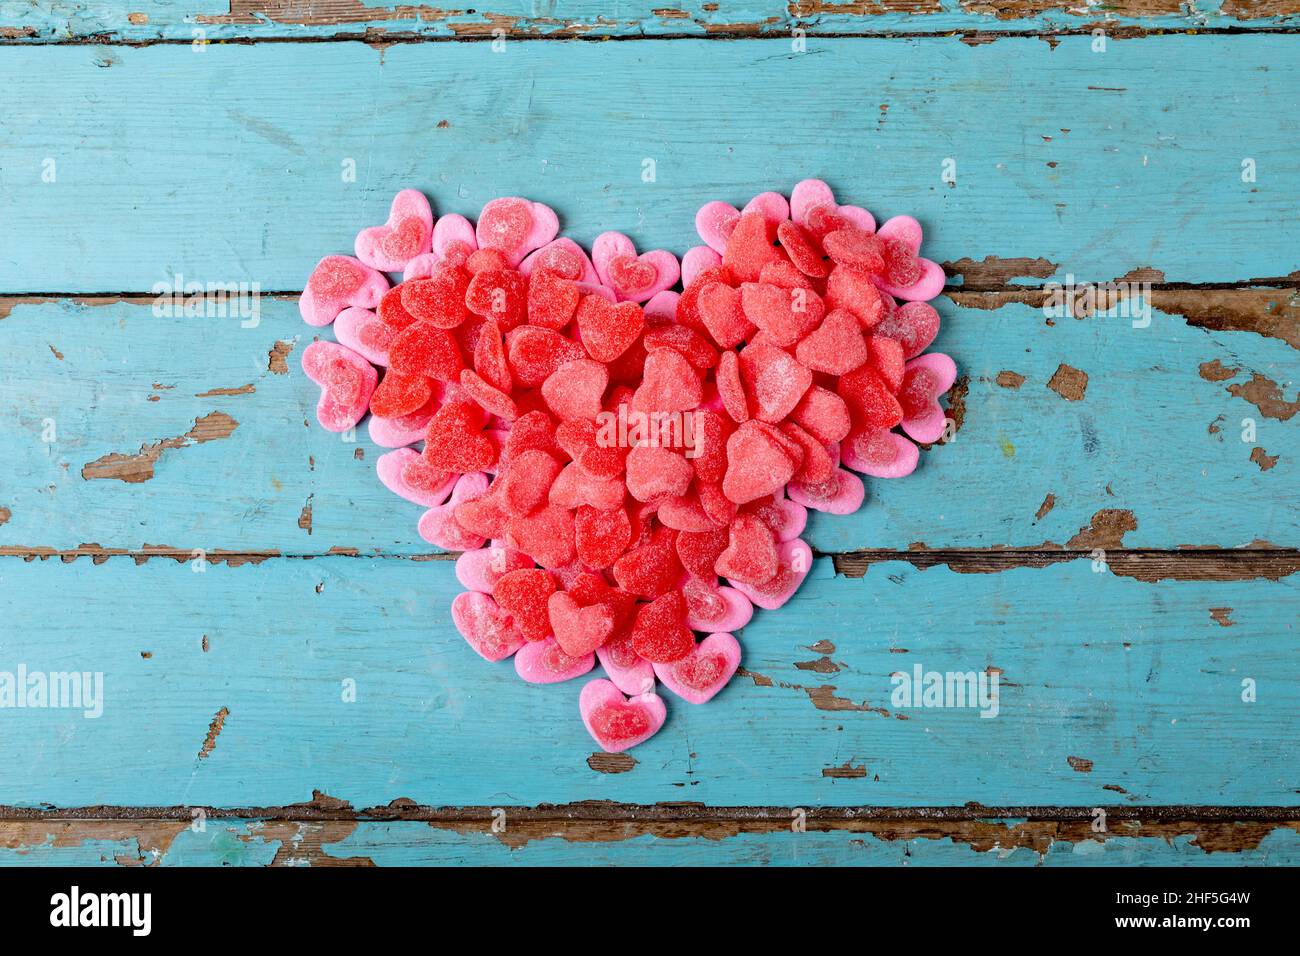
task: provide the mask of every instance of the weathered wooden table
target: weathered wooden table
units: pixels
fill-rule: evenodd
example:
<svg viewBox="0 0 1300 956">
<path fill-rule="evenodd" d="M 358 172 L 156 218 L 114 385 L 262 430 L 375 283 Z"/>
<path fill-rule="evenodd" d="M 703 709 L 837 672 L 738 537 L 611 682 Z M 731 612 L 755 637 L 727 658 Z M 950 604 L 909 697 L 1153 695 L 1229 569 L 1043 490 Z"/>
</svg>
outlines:
<svg viewBox="0 0 1300 956">
<path fill-rule="evenodd" d="M 142 0 L 131 3 L 0 1 L 0 449 L 0 670 L 103 672 L 103 716 L 61 709 L 0 709 L 0 861 L 129 864 L 653 863 L 1198 864 L 1300 862 L 1297 621 L 1300 560 L 1300 288 L 1299 23 L 1296 0 L 1230 0 L 1189 13 L 1173 0 L 1052 8 L 1023 0 L 812 3 L 501 2 L 481 11 L 370 7 L 353 1 Z M 698 204 L 820 176 L 879 215 L 917 214 L 950 276 L 939 343 L 961 368 L 948 402 L 958 432 L 904 482 L 871 481 L 868 506 L 851 519 L 814 518 L 810 538 L 822 557 L 796 601 L 745 629 L 743 674 L 707 709 L 670 701 L 670 724 L 631 756 L 597 755 L 576 716 L 576 688 L 531 687 L 473 657 L 448 622 L 453 567 L 415 536 L 417 514 L 374 480 L 375 447 L 308 427 L 315 394 L 296 363 L 312 332 L 298 320 L 295 294 L 319 254 L 345 250 L 401 186 L 424 188 L 439 211 L 474 214 L 488 197 L 519 193 L 552 204 L 582 241 L 609 227 L 682 252 Z M 892 707 L 890 673 L 921 669 L 998 674 L 1001 712 Z M 155 283 L 259 282 L 257 316 L 156 314 Z M 1048 282 L 1122 280 L 1154 308 L 1147 323 L 1118 309 L 1047 314 Z"/>
</svg>

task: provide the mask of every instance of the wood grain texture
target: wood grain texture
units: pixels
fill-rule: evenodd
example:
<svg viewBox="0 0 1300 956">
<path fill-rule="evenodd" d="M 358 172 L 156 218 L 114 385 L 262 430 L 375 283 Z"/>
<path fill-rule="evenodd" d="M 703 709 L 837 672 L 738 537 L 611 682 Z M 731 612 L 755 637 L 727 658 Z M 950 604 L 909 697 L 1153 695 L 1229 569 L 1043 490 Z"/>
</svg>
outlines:
<svg viewBox="0 0 1300 956">
<path fill-rule="evenodd" d="M 1194 326 L 1184 316 L 1155 311 L 1148 329 L 1119 318 L 1051 319 L 1010 293 L 996 309 L 982 293 L 974 307 L 941 300 L 944 325 L 936 346 L 956 357 L 961 378 L 948 403 L 958 427 L 954 440 L 925 452 L 918 472 L 902 481 L 868 480 L 869 501 L 851 517 L 813 516 L 809 541 L 822 552 L 996 549 L 1087 552 L 1094 548 L 1300 547 L 1300 424 L 1251 382 L 1271 382 L 1286 402 L 1297 395 L 1297 352 L 1278 335 Z M 0 527 L 0 554 L 93 559 L 115 553 L 187 557 L 196 548 L 221 556 L 310 555 L 341 549 L 360 554 L 425 555 L 434 550 L 415 533 L 422 509 L 387 492 L 373 473 L 378 454 L 363 425 L 351 444 L 314 423 L 315 389 L 300 371 L 297 358 L 315 331 L 301 323 L 292 300 L 266 299 L 256 328 L 243 328 L 238 318 L 158 317 L 147 298 L 90 304 L 67 298 L 49 302 L 5 301 L 0 333 L 8 347 L 8 374 L 0 383 L 0 445 L 8 450 L 10 477 L 0 492 L 8 518 Z M 1087 372 L 1090 384 L 1082 401 L 1067 401 L 1047 386 L 1063 363 Z M 1268 316 L 1268 303 L 1291 298 L 1292 290 L 1242 290 L 1240 312 Z M 1255 447 L 1278 459 L 1267 471 L 1250 458 Z M 1255 444 L 1242 442 L 1242 420 L 1256 421 Z M 1022 379 L 1008 388 L 1007 371 Z"/>
<path fill-rule="evenodd" d="M 859 581 L 838 576 L 822 558 L 798 595 L 778 613 L 760 613 L 742 635 L 744 671 L 705 709 L 669 700 L 670 718 L 663 731 L 632 754 L 636 764 L 618 774 L 587 762 L 595 748 L 576 716 L 577 685 L 539 687 L 520 683 L 509 663 L 491 666 L 476 658 L 449 624 L 447 606 L 459 588 L 449 563 L 318 556 L 196 571 L 182 563 L 0 561 L 0 618 L 27 623 L 0 633 L 0 670 L 103 672 L 105 708 L 96 720 L 69 709 L 5 710 L 0 745 L 0 805 L 276 807 L 307 800 L 315 789 L 355 807 L 377 807 L 402 798 L 427 806 L 526 806 L 596 799 L 641 804 L 688 801 L 717 806 L 888 806 L 1185 804 L 1194 805 L 1294 805 L 1300 684 L 1295 581 L 1148 582 L 1097 571 L 1087 561 L 987 574 L 963 574 L 900 562 L 872 564 Z M 985 720 L 973 709 L 896 707 L 890 674 L 926 670 L 998 674 L 999 716 Z M 356 681 L 356 703 L 342 702 L 346 680 Z M 1256 681 L 1257 701 L 1242 700 L 1247 678 Z M 1230 608 L 1227 629 L 1210 612 Z M 824 773 L 848 766 L 862 774 Z"/>
<path fill-rule="evenodd" d="M 511 43 L 498 55 L 486 44 L 412 44 L 377 51 L 357 43 L 150 47 L 15 47 L 0 60 L 0 80 L 16 105 L 4 112 L 6 227 L 21 254 L 0 256 L 0 293 L 147 292 L 178 274 L 198 283 L 258 281 L 264 291 L 297 290 L 321 254 L 349 250 L 359 225 L 381 221 L 398 187 L 422 187 L 440 210 L 474 214 L 492 196 L 523 192 L 558 208 L 567 231 L 585 243 L 607 228 L 625 230 L 644 246 L 683 250 L 693 243 L 693 214 L 706 199 L 745 202 L 752 194 L 816 174 L 881 217 L 913 213 L 928 227 L 927 255 L 949 263 L 1025 262 L 1031 276 L 1107 280 L 1150 267 L 1174 282 L 1222 283 L 1288 275 L 1295 271 L 1300 222 L 1290 213 L 1300 186 L 1300 159 L 1290 147 L 1300 76 L 1286 68 L 1294 42 L 1287 36 L 1169 36 L 1114 43 L 1098 54 L 1087 37 L 968 46 L 948 37 L 903 40 L 822 39 L 806 54 L 792 54 L 785 40 L 635 42 L 598 44 Z M 845 111 L 821 93 L 834 88 L 869 106 Z M 1256 182 L 1242 182 L 1242 159 L 1256 162 Z M 656 182 L 640 181 L 646 158 L 655 160 Z M 956 162 L 956 185 L 941 179 L 948 159 Z M 348 159 L 356 163 L 356 182 L 342 181 Z M 51 159 L 56 181 L 41 181 Z"/>
<path fill-rule="evenodd" d="M 1213 30 L 1219 28 L 1284 29 L 1295 24 L 1300 7 L 1295 0 L 1210 0 L 1190 10 L 1177 0 L 1119 0 L 1099 8 L 1053 0 L 692 0 L 667 4 L 650 0 L 545 0 L 529 3 L 504 0 L 471 7 L 415 3 L 367 3 L 362 0 L 140 0 L 127 3 L 83 0 L 31 2 L 6 0 L 0 3 L 0 37 L 13 41 L 53 43 L 87 38 L 136 42 L 191 41 L 197 29 L 209 40 L 338 37 L 358 34 L 380 43 L 398 38 L 491 39 L 496 34 L 518 38 L 638 38 L 642 37 L 790 35 L 797 28 L 815 34 L 873 34 L 966 31 L 973 33 L 1078 31 L 1100 26 L 1112 30 L 1155 29 Z"/>
<path fill-rule="evenodd" d="M 144 865 L 600 864 L 1220 865 L 1300 863 L 1297 803 L 1297 375 L 1300 321 L 1294 150 L 1293 0 L 1212 3 L 1205 11 L 1149 0 L 1084 10 L 1025 0 L 643 4 L 552 1 L 469 10 L 368 6 L 350 0 L 0 3 L 0 77 L 15 104 L 0 115 L 6 241 L 0 247 L 0 295 L 0 319 L 8 375 L 0 380 L 0 669 L 103 671 L 105 715 L 57 709 L 0 709 L 0 863 Z M 697 205 L 772 187 L 771 168 L 822 176 L 881 215 L 917 213 L 951 278 L 941 342 L 962 370 L 948 403 L 959 432 L 904 483 L 872 482 L 868 507 L 852 519 L 815 520 L 808 537 L 826 556 L 792 605 L 745 628 L 743 671 L 706 711 L 670 699 L 666 730 L 630 755 L 599 755 L 576 718 L 577 685 L 535 688 L 473 656 L 448 622 L 453 568 L 413 534 L 417 514 L 374 481 L 374 445 L 342 443 L 310 423 L 314 398 L 296 363 L 310 336 L 291 300 L 265 296 L 254 328 L 234 318 L 160 318 L 141 294 L 161 280 L 257 281 L 266 292 L 296 290 L 321 253 L 347 250 L 358 224 L 381 220 L 395 188 L 421 186 L 441 211 L 472 213 L 491 195 L 520 191 L 553 204 L 580 241 L 610 227 L 682 252 Z M 1068 276 L 1150 282 L 1151 327 L 1076 309 L 1077 318 L 1045 316 L 1043 282 Z M 1000 713 L 894 706 L 890 675 L 913 667 L 999 676 Z M 573 44 L 518 39 L 772 36 L 766 41 Z M 844 112 L 820 94 L 831 87 L 870 107 Z M 808 32 L 808 54 L 791 54 L 793 27 Z M 939 181 L 943 159 L 957 160 L 957 185 Z M 1112 36 L 1102 54 L 1086 34 L 1100 25 Z M 657 161 L 658 182 L 640 183 L 643 158 Z M 1257 163 L 1257 182 L 1240 181 L 1244 158 Z"/>
</svg>

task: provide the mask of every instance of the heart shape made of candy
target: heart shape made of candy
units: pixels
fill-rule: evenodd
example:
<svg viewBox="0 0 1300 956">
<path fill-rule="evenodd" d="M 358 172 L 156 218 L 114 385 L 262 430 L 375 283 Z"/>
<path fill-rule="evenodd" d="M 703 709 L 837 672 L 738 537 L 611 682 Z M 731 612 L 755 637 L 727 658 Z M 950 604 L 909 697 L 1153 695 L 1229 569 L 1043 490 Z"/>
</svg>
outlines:
<svg viewBox="0 0 1300 956">
<path fill-rule="evenodd" d="M 579 693 L 580 719 L 600 747 L 614 753 L 642 744 L 662 728 L 668 710 L 657 683 L 689 703 L 704 703 L 723 691 L 739 666 L 745 629 L 759 608 L 773 612 L 795 598 L 815 559 L 803 536 L 810 511 L 847 516 L 863 506 L 868 492 L 859 474 L 880 480 L 907 476 L 949 426 L 941 400 L 955 383 L 956 366 L 947 355 L 927 351 L 941 327 L 931 300 L 943 289 L 943 270 L 921 255 L 923 228 L 912 216 L 895 216 L 880 226 L 865 208 L 839 203 L 827 183 L 804 179 L 789 192 L 761 191 L 740 208 L 723 201 L 705 202 L 694 220 L 701 241 L 679 259 L 666 249 L 639 253 L 631 237 L 602 232 L 588 251 L 565 235 L 551 207 L 516 196 L 489 201 L 475 221 L 456 213 L 435 217 L 426 197 L 412 189 L 396 194 L 386 224 L 360 230 L 351 256 L 324 256 L 307 281 L 299 308 L 308 325 L 333 328 L 337 341 L 315 340 L 302 354 L 303 371 L 321 389 L 316 418 L 330 431 L 347 431 L 368 416 L 379 480 L 399 498 L 421 508 L 416 528 L 424 540 L 458 555 L 454 572 L 465 589 L 450 606 L 451 621 L 475 653 L 492 663 L 511 658 L 518 678 L 535 684 L 564 683 L 603 668 Z"/>
</svg>

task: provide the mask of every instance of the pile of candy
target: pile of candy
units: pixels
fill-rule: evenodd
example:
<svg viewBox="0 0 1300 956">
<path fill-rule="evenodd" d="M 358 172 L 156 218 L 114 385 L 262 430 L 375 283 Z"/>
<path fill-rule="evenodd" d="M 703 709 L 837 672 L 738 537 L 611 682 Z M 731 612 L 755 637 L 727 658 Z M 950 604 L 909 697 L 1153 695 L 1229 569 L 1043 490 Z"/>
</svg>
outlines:
<svg viewBox="0 0 1300 956">
<path fill-rule="evenodd" d="M 394 199 L 389 220 L 356 236 L 355 256 L 329 255 L 317 265 L 300 300 L 301 315 L 311 326 L 333 325 L 338 342 L 316 340 L 301 355 L 304 372 L 321 387 L 317 418 L 330 431 L 345 432 L 369 413 L 369 435 L 388 452 L 377 459 L 378 478 L 395 493 L 425 508 L 418 531 L 426 541 L 460 554 L 455 573 L 467 590 L 452 602 L 451 618 L 472 649 L 491 662 L 511 657 L 523 680 L 551 684 L 585 675 L 600 661 L 608 678 L 587 682 L 578 702 L 584 724 L 603 749 L 620 752 L 656 734 L 667 714 L 655 680 L 691 704 L 709 701 L 734 675 L 742 652 L 734 635 L 759 608 L 778 609 L 792 597 L 812 566 L 812 551 L 800 538 L 810 509 L 845 515 L 861 507 L 865 488 L 855 472 L 888 479 L 909 474 L 918 463 L 918 446 L 940 438 L 946 420 L 939 401 L 956 379 L 952 359 L 925 351 L 939 330 L 939 315 L 926 303 L 943 289 L 943 271 L 918 255 L 923 233 L 915 219 L 901 215 L 877 227 L 866 209 L 837 204 L 827 184 L 807 179 L 785 196 L 763 192 L 742 209 L 708 202 L 695 218 L 703 244 L 678 259 L 662 250 L 638 254 L 630 238 L 610 231 L 596 238 L 590 255 L 560 231 L 552 209 L 520 198 L 492 199 L 474 223 L 454 214 L 436 220 L 423 194 L 405 189 Z M 385 274 L 402 270 L 404 280 L 392 287 Z"/>
</svg>

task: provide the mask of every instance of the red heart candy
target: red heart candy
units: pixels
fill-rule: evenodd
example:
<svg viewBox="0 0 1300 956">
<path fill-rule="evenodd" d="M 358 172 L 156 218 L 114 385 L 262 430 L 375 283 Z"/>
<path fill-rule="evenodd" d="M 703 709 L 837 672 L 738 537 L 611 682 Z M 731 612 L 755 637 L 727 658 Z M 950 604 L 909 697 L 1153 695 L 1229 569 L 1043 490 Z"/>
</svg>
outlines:
<svg viewBox="0 0 1300 956">
<path fill-rule="evenodd" d="M 495 320 L 501 328 L 508 331 L 524 323 L 527 318 L 527 282 L 520 272 L 509 269 L 488 269 L 474 274 L 465 291 L 465 306 L 474 314 Z"/>
<path fill-rule="evenodd" d="M 630 450 L 626 460 L 626 482 L 629 493 L 639 501 L 648 502 L 661 501 L 665 498 L 684 494 L 690 485 L 694 473 L 691 464 L 679 453 L 672 449 L 647 445 L 639 445 Z"/>
<path fill-rule="evenodd" d="M 576 320 L 587 355 L 600 362 L 612 362 L 627 351 L 641 334 L 645 327 L 645 319 L 642 307 L 633 302 L 622 302 L 616 305 L 597 295 L 586 295 L 577 307 Z"/>
<path fill-rule="evenodd" d="M 573 419 L 593 419 L 601 410 L 601 402 L 608 383 L 608 370 L 602 363 L 584 358 L 567 362 L 558 367 L 542 384 L 542 394 L 551 411 L 562 421 Z"/>
<path fill-rule="evenodd" d="M 527 307 L 529 324 L 560 331 L 572 320 L 578 307 L 581 294 L 577 283 L 546 268 L 535 268 L 531 274 L 529 281 Z"/>
<path fill-rule="evenodd" d="M 424 406 L 433 394 L 433 388 L 430 379 L 422 375 L 405 375 L 390 370 L 376 388 L 370 399 L 370 410 L 373 414 L 387 418 L 395 418 L 415 412 Z"/>
<path fill-rule="evenodd" d="M 863 329 L 868 331 L 879 324 L 885 313 L 885 300 L 868 273 L 851 267 L 839 266 L 832 271 L 827 281 L 825 301 L 828 308 L 846 310 L 855 316 Z"/>
<path fill-rule="evenodd" d="M 867 345 L 856 317 L 847 311 L 836 309 L 827 314 L 820 326 L 798 343 L 795 354 L 800 363 L 811 370 L 832 375 L 842 375 L 862 365 L 868 358 Z M 901 372 L 901 354 L 898 366 Z"/>
<path fill-rule="evenodd" d="M 827 254 L 838 264 L 850 266 L 879 277 L 884 271 L 884 262 L 881 249 L 882 243 L 875 235 L 859 229 L 847 228 L 833 231 L 825 235 L 822 241 Z"/>
<path fill-rule="evenodd" d="M 644 366 L 644 377 L 632 400 L 633 408 L 639 412 L 669 412 L 694 410 L 702 400 L 701 380 L 699 374 L 684 355 L 671 348 L 662 348 L 648 354 Z"/>
<path fill-rule="evenodd" d="M 822 299 L 813 291 L 798 287 L 792 289 L 770 284 L 754 282 L 741 285 L 741 304 L 746 318 L 765 333 L 774 345 L 785 347 L 793 345 L 821 320 L 825 309 Z"/>
<path fill-rule="evenodd" d="M 771 242 L 767 221 L 760 211 L 742 214 L 728 239 L 726 249 L 723 255 L 723 264 L 740 283 L 757 281 L 763 265 L 780 259 L 781 255 Z"/>
<path fill-rule="evenodd" d="M 825 444 L 841 441 L 851 430 L 851 420 L 847 404 L 839 394 L 814 384 L 792 412 L 791 419 Z"/>
<path fill-rule="evenodd" d="M 877 371 L 867 364 L 839 378 L 838 392 L 848 405 L 856 423 L 869 428 L 891 428 L 900 423 L 903 417 L 903 410 Z"/>
<path fill-rule="evenodd" d="M 729 529 L 724 525 L 713 530 L 701 532 L 681 532 L 676 539 L 676 549 L 680 562 L 687 572 L 694 577 L 711 580 L 716 577 L 715 565 L 718 558 L 727 548 L 729 541 Z"/>
<path fill-rule="evenodd" d="M 621 589 L 637 596 L 653 599 L 671 591 L 683 571 L 676 555 L 675 542 L 678 532 L 668 529 L 659 529 L 645 542 L 630 549 L 615 561 L 611 573 Z"/>
<path fill-rule="evenodd" d="M 746 347 L 739 355 L 739 369 L 750 411 L 754 418 L 770 423 L 781 422 L 792 412 L 812 384 L 812 373 L 786 351 L 771 345 L 755 343 Z"/>
<path fill-rule="evenodd" d="M 442 264 L 429 278 L 407 281 L 396 287 L 402 311 L 415 319 L 442 329 L 456 328 L 471 316 L 465 304 L 465 295 L 472 277 L 466 270 Z M 390 304 L 387 315 L 381 307 L 380 316 L 394 325 L 403 321 Z"/>
<path fill-rule="evenodd" d="M 549 596 L 548 603 L 549 623 L 556 640 L 564 651 L 571 656 L 581 656 L 592 652 L 603 645 L 613 632 L 615 624 L 614 610 L 606 604 L 598 603 L 583 607 L 567 592 L 556 592 Z"/>
<path fill-rule="evenodd" d="M 429 424 L 423 456 L 434 467 L 447 471 L 466 473 L 482 471 L 492 466 L 498 458 L 497 446 L 481 431 L 481 419 L 472 405 L 466 402 L 454 402 L 443 406 L 433 417 Z"/>
<path fill-rule="evenodd" d="M 541 569 L 522 569 L 507 573 L 498 580 L 493 590 L 493 597 L 499 606 L 511 614 L 516 627 L 527 640 L 538 641 L 550 635 L 551 631 L 548 609 L 548 600 L 557 590 L 556 580 L 549 572 Z"/>
<path fill-rule="evenodd" d="M 620 506 L 606 511 L 585 505 L 577 508 L 575 515 L 575 545 L 578 558 L 586 567 L 597 569 L 609 567 L 622 555 L 631 539 L 631 523 L 626 513 Z"/>
<path fill-rule="evenodd" d="M 724 349 L 730 349 L 752 336 L 756 328 L 746 315 L 742 307 L 741 292 L 719 281 L 713 281 L 705 284 L 696 295 L 696 307 L 701 322 L 716 343 Z"/>
<path fill-rule="evenodd" d="M 500 487 L 501 503 L 506 512 L 512 516 L 520 516 L 530 514 L 547 501 L 549 492 L 562 467 L 549 453 L 539 450 L 528 450 L 519 454 L 499 476 L 494 484 Z"/>
<path fill-rule="evenodd" d="M 582 346 L 552 330 L 533 326 L 523 326 L 511 330 L 506 336 L 506 346 L 509 364 L 515 380 L 526 388 L 538 388 L 563 363 L 586 357 L 586 353 Z"/>
<path fill-rule="evenodd" d="M 778 557 L 776 541 L 769 527 L 756 516 L 740 514 L 730 524 L 728 546 L 718 557 L 715 564 L 716 573 L 730 580 L 751 584 L 761 584 L 771 579 L 778 572 Z"/>
<path fill-rule="evenodd" d="M 819 244 L 797 224 L 787 219 L 778 225 L 778 239 L 795 267 L 803 274 L 811 277 L 822 278 L 828 275 L 830 268 L 822 256 Z"/>
<path fill-rule="evenodd" d="M 548 504 L 527 516 L 511 518 L 507 524 L 506 533 L 507 544 L 532 556 L 542 567 L 553 569 L 565 567 L 573 561 L 575 556 L 573 513 L 567 509 Z"/>
<path fill-rule="evenodd" d="M 420 375 L 444 381 L 457 381 L 464 366 L 456 339 L 450 332 L 423 322 L 417 322 L 402 330 L 394 341 L 389 351 L 390 369 L 408 375 Z"/>
<path fill-rule="evenodd" d="M 731 501 L 740 504 L 770 495 L 786 485 L 795 472 L 795 465 L 783 442 L 773 434 L 773 430 L 758 422 L 745 422 L 732 434 L 727 443 L 728 468 L 722 484 L 723 491 Z"/>
<path fill-rule="evenodd" d="M 686 627 L 687 605 L 682 592 L 673 590 L 640 607 L 633 626 L 631 639 L 633 648 L 640 657 L 653 663 L 667 663 L 681 659 L 691 653 L 695 646 L 694 634 Z"/>
<path fill-rule="evenodd" d="M 896 394 L 902 387 L 905 372 L 904 351 L 902 344 L 896 340 L 881 334 L 876 334 L 868 337 L 866 341 L 867 349 L 872 367 L 876 369 L 890 390 Z"/>
</svg>

